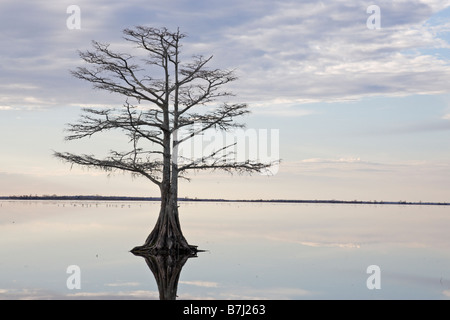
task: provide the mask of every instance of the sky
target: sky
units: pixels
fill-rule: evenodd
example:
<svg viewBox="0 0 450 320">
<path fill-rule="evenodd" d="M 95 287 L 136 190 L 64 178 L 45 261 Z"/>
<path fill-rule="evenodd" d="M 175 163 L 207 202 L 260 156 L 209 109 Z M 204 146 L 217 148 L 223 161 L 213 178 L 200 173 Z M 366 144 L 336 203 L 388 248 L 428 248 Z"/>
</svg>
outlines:
<svg viewBox="0 0 450 320">
<path fill-rule="evenodd" d="M 195 54 L 214 55 L 210 67 L 235 69 L 240 79 L 229 86 L 239 101 L 249 103 L 252 113 L 244 119 L 249 130 L 276 130 L 280 135 L 275 144 L 282 162 L 273 176 L 244 176 L 213 173 L 194 173 L 190 182 L 181 181 L 180 196 L 207 198 L 252 199 L 318 199 L 450 202 L 450 1 L 425 0 L 391 1 L 224 1 L 151 0 L 109 1 L 49 1 L 1 0 L 0 8 L 0 195 L 92 195 L 158 196 L 158 189 L 144 178 L 133 178 L 120 173 L 109 176 L 103 172 L 71 166 L 53 157 L 53 151 L 94 154 L 99 151 L 117 148 L 119 136 L 111 135 L 100 140 L 64 141 L 66 124 L 76 122 L 84 106 L 120 106 L 124 101 L 123 97 L 92 89 L 90 84 L 74 78 L 69 71 L 83 64 L 76 51 L 90 49 L 92 40 L 108 43 L 122 51 L 133 53 L 135 49 L 123 41 L 121 30 L 138 25 L 178 29 L 189 36 L 183 41 L 183 54 L 187 57 Z M 80 10 L 79 25 L 72 29 L 74 12 L 66 9 L 75 4 Z"/>
</svg>

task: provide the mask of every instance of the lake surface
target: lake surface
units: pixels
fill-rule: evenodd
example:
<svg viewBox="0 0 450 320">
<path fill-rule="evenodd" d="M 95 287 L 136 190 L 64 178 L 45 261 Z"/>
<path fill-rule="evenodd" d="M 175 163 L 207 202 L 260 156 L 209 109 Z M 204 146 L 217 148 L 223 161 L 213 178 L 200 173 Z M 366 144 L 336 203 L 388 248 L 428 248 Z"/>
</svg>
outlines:
<svg viewBox="0 0 450 320">
<path fill-rule="evenodd" d="M 183 232 L 189 243 L 207 251 L 187 260 L 179 277 L 177 299 L 448 299 L 450 295 L 450 208 L 445 206 L 411 206 L 389 205 L 238 203 L 181 202 L 180 215 Z M 144 258 L 135 256 L 128 251 L 142 244 L 154 225 L 159 209 L 159 202 L 41 201 L 0 201 L 0 299 L 159 299 L 158 287 L 154 276 Z M 80 288 L 69 288 L 68 281 L 75 276 Z M 68 266 L 77 266 L 80 272 L 68 270 Z"/>
</svg>

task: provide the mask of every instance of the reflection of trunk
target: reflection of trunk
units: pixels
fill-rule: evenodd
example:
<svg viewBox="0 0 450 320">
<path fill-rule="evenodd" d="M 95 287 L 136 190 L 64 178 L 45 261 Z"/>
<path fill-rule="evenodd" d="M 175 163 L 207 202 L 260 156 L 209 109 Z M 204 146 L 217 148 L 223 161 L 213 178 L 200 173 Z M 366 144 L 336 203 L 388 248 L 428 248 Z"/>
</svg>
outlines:
<svg viewBox="0 0 450 320">
<path fill-rule="evenodd" d="M 178 283 L 182 268 L 188 259 L 196 256 L 195 254 L 175 255 L 158 255 L 142 254 L 146 261 L 146 262 L 153 274 L 157 283 L 159 292 L 160 300 L 175 300 L 177 296 L 177 291 Z"/>
</svg>

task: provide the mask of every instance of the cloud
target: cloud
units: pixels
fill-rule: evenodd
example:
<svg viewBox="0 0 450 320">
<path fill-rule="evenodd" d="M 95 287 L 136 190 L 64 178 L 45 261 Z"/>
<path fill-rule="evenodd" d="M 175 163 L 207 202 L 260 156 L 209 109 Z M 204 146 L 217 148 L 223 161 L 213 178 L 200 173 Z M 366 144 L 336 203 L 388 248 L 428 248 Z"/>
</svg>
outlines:
<svg viewBox="0 0 450 320">
<path fill-rule="evenodd" d="M 249 84 L 248 89 L 243 89 L 245 94 L 255 99 L 254 93 L 258 92 L 260 101 L 278 96 L 287 99 L 303 98 L 312 101 L 331 101 L 360 98 L 369 95 L 406 95 L 414 93 L 429 94 L 447 92 L 444 79 L 450 75 L 450 65 L 433 55 L 420 54 L 420 49 L 449 48 L 448 43 L 437 37 L 438 30 L 448 30 L 448 24 L 430 27 L 425 21 L 432 15 L 434 7 L 418 1 L 385 3 L 381 6 L 383 26 L 380 30 L 368 30 L 365 23 L 368 16 L 364 10 L 368 5 L 363 1 L 346 4 L 340 1 L 325 4 L 314 2 L 299 3 L 284 1 L 272 12 L 240 26 L 230 28 L 228 47 L 234 48 L 233 58 L 238 57 L 245 80 Z"/>
<path fill-rule="evenodd" d="M 363 173 L 369 174 L 387 172 L 392 172 L 397 170 L 397 168 L 394 164 L 382 163 L 376 163 L 378 162 L 364 160 L 359 157 L 351 156 L 350 157 L 324 158 L 310 158 L 297 161 L 288 161 L 283 164 L 282 168 L 291 174 L 327 176 L 338 176 L 359 175 Z"/>
<path fill-rule="evenodd" d="M 277 98 L 297 104 L 320 101 L 340 101 L 372 95 L 390 95 L 429 94 L 448 92 L 446 81 L 450 74 L 448 63 L 432 53 L 425 54 L 420 50 L 449 49 L 449 44 L 440 36 L 450 30 L 450 23 L 432 24 L 426 23 L 433 15 L 449 6 L 448 1 L 379 1 L 382 22 L 380 30 L 369 30 L 366 26 L 368 1 L 334 1 L 330 2 L 302 1 L 274 1 L 260 0 L 256 3 L 205 1 L 194 4 L 176 0 L 159 3 L 137 0 L 126 2 L 95 1 L 95 3 L 81 0 L 77 2 L 81 9 L 82 30 L 67 30 L 66 25 L 68 1 L 54 6 L 42 1 L 20 3 L 5 0 L 0 6 L 1 41 L 10 44 L 0 50 L 2 74 L 0 89 L 6 106 L 31 108 L 55 106 L 70 103 L 88 103 L 117 102 L 120 98 L 91 92 L 90 87 L 71 78 L 68 71 L 80 63 L 75 50 L 89 48 L 92 39 L 118 44 L 124 48 L 121 38 L 121 30 L 126 27 L 143 24 L 173 28 L 179 26 L 189 35 L 183 48 L 186 55 L 198 53 L 215 55 L 214 64 L 220 67 L 237 68 L 241 79 L 232 88 L 244 101 L 263 104 L 268 108 Z M 19 87 L 26 88 L 27 96 L 35 99 L 33 103 L 26 102 L 20 93 Z M 279 115 L 292 116 L 292 109 Z M 6 87 L 13 82 L 17 87 Z"/>
<path fill-rule="evenodd" d="M 316 247 L 333 247 L 344 248 L 348 248 L 355 249 L 353 248 L 359 249 L 361 246 L 359 244 L 351 243 L 329 243 L 311 242 L 298 242 L 301 244 L 305 246 Z"/>
<path fill-rule="evenodd" d="M 386 134 L 392 134 L 392 133 L 396 134 L 401 133 L 405 134 L 414 133 L 422 133 L 440 131 L 446 131 L 450 130 L 450 124 L 444 116 L 441 120 L 429 121 L 425 121 L 420 123 L 416 123 L 400 126 L 396 126 L 395 128 L 387 129 L 382 130 Z"/>
<path fill-rule="evenodd" d="M 239 294 L 229 292 L 225 292 L 220 295 L 223 296 L 219 299 L 244 300 L 289 300 L 310 297 L 314 296 L 318 294 L 318 292 L 316 292 L 299 288 L 275 287 L 273 288 L 263 288 L 259 289 L 247 288 L 240 288 Z"/>
<path fill-rule="evenodd" d="M 127 299 L 125 300 L 134 299 L 150 299 L 154 300 L 159 298 L 159 294 L 157 292 L 144 290 L 137 290 L 133 291 L 129 291 L 109 292 L 78 292 L 66 295 L 65 297 L 69 299 L 81 299 L 85 300 L 90 299 L 100 299 L 104 300 L 121 299 Z"/>
<path fill-rule="evenodd" d="M 0 289 L 0 299 L 7 300 L 43 300 L 60 299 L 63 297 L 59 294 L 49 290 L 41 289 Z"/>
<path fill-rule="evenodd" d="M 450 290 L 446 290 L 442 291 L 442 294 L 445 299 L 450 299 Z"/>
<path fill-rule="evenodd" d="M 327 159 L 315 158 L 305 159 L 300 162 L 305 163 L 360 163 L 362 162 L 360 158 L 349 157 L 347 158 L 331 159 Z"/>
<path fill-rule="evenodd" d="M 270 236 L 266 237 L 271 240 L 284 242 L 291 243 L 296 243 L 305 246 L 312 247 L 333 248 L 337 248 L 358 249 L 362 247 L 359 243 L 355 243 L 351 242 L 346 243 L 323 241 L 309 241 L 295 240 L 295 237 L 292 238 L 286 237 Z"/>
<path fill-rule="evenodd" d="M 132 287 L 141 285 L 137 282 L 121 282 L 119 283 L 113 283 L 105 284 L 105 286 L 110 287 L 128 287 L 132 286 Z"/>
<path fill-rule="evenodd" d="M 298 107 L 294 104 L 305 102 L 302 99 L 294 101 L 279 99 L 273 99 L 272 101 L 268 101 L 256 103 L 251 104 L 250 106 L 252 109 L 252 113 L 257 115 L 261 115 L 279 117 L 301 117 L 311 115 L 317 112 L 312 110 Z"/>
<path fill-rule="evenodd" d="M 179 281 L 180 284 L 184 284 L 196 286 L 210 288 L 214 288 L 219 287 L 219 284 L 216 282 L 198 281 Z"/>
<path fill-rule="evenodd" d="M 109 300 L 127 300 L 136 299 L 138 300 L 145 299 L 158 300 L 159 296 L 158 292 L 143 290 L 109 292 L 86 292 L 62 293 L 52 291 L 44 289 L 0 289 L 0 299 L 11 300 L 65 300 L 63 299 L 75 300 L 79 299 L 84 300 L 96 299 Z"/>
<path fill-rule="evenodd" d="M 374 173 L 383 173 L 389 175 L 410 176 L 423 175 L 422 179 L 433 176 L 438 176 L 448 172 L 450 165 L 444 162 L 428 160 L 426 161 L 381 161 L 380 162 L 364 160 L 359 157 L 343 157 L 341 158 L 310 158 L 297 161 L 288 161 L 283 164 L 282 168 L 284 172 L 291 174 L 310 174 L 327 175 L 333 172 L 345 175 L 350 173 L 359 174 L 365 172 L 371 175 Z"/>
</svg>

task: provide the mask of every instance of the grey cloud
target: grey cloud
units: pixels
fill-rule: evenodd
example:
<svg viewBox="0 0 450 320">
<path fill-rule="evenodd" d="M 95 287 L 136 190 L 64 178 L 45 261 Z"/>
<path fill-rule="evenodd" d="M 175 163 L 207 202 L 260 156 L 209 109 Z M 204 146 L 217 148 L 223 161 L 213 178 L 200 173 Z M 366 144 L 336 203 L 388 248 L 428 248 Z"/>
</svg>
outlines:
<svg viewBox="0 0 450 320">
<path fill-rule="evenodd" d="M 241 26 L 232 29 L 228 48 L 235 48 L 241 45 L 242 50 L 233 50 L 236 59 L 240 64 L 246 79 L 250 86 L 246 91 L 249 96 L 259 88 L 266 94 L 260 98 L 268 100 L 274 96 L 280 96 L 321 101 L 357 98 L 367 95 L 382 94 L 440 93 L 447 92 L 447 87 L 442 83 L 431 81 L 437 78 L 447 78 L 450 74 L 450 65 L 431 55 L 412 54 L 408 51 L 424 48 L 431 49 L 449 45 L 435 36 L 435 32 L 422 23 L 433 13 L 431 7 L 420 2 L 396 3 L 387 2 L 383 4 L 382 18 L 390 22 L 380 30 L 368 30 L 365 23 L 368 16 L 365 11 L 368 3 L 362 2 L 345 5 L 340 1 L 325 5 L 308 3 L 283 3 L 279 10 Z M 246 48 L 258 49 L 267 53 L 265 56 L 253 57 Z M 268 66 L 261 71 L 260 65 Z"/>
<path fill-rule="evenodd" d="M 416 123 L 403 125 L 393 128 L 383 130 L 385 134 L 403 134 L 424 133 L 429 132 L 450 131 L 450 121 L 446 120 L 436 120 L 434 121 L 426 121 L 422 123 Z"/>
<path fill-rule="evenodd" d="M 120 2 L 79 0 L 79 5 L 82 11 L 82 30 L 70 31 L 65 26 L 67 6 L 72 3 L 64 1 L 53 6 L 41 1 L 20 4 L 15 1 L 2 2 L 0 9 L 1 40 L 9 45 L 0 48 L 0 67 L 2 74 L 0 82 L 1 105 L 14 108 L 26 105 L 17 89 L 4 89 L 10 83 L 36 88 L 27 90 L 27 94 L 38 102 L 49 101 L 47 106 L 71 103 L 121 103 L 120 98 L 91 92 L 90 87 L 71 78 L 68 71 L 80 63 L 76 51 L 87 49 L 93 39 L 117 44 L 121 42 L 121 30 L 126 27 L 143 24 L 173 28 L 179 27 L 188 34 L 183 50 L 187 56 L 197 53 L 214 56 L 214 66 L 237 69 L 241 79 L 231 89 L 247 102 L 264 102 L 268 105 L 280 98 L 292 101 L 330 101 L 362 98 L 367 95 L 384 94 L 438 93 L 449 91 L 444 81 L 432 81 L 436 79 L 449 79 L 450 65 L 433 55 L 410 54 L 414 50 L 450 46 L 444 40 L 436 37 L 439 26 L 431 28 L 423 23 L 434 13 L 445 7 L 438 1 L 378 1 L 381 10 L 382 30 L 368 30 L 366 25 L 368 1 L 351 2 L 338 0 L 330 2 L 302 1 L 271 1 L 243 2 L 203 1 L 199 2 L 172 0 L 161 3 L 139 0 Z"/>
<path fill-rule="evenodd" d="M 74 293 L 67 291 L 68 293 L 57 292 L 46 289 L 0 289 L 0 300 L 100 300 L 139 300 L 143 299 L 148 300 L 158 300 L 158 293 L 153 291 L 139 290 L 132 291 L 90 292 L 79 291 Z"/>
</svg>

